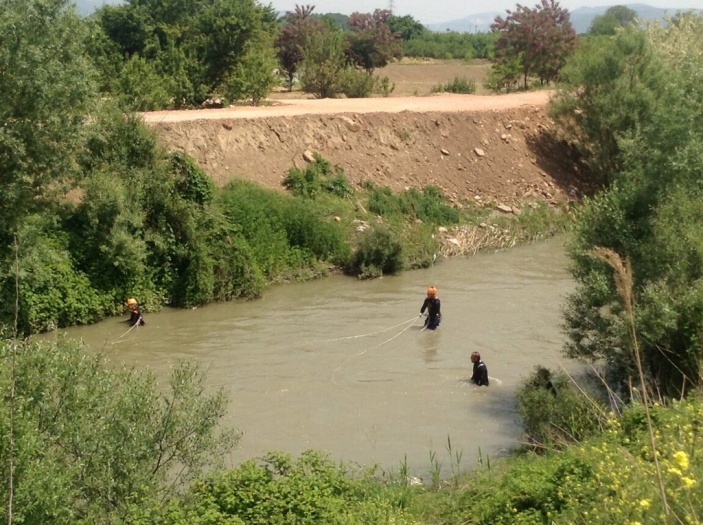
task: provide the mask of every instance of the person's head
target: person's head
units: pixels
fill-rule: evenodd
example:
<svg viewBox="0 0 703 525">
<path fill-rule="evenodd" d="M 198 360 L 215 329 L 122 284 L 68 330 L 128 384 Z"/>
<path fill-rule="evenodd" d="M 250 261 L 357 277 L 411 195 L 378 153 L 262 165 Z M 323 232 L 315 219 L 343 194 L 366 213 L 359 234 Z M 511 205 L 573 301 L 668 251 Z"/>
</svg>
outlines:
<svg viewBox="0 0 703 525">
<path fill-rule="evenodd" d="M 127 301 L 127 305 L 130 310 L 136 310 L 138 306 L 136 299 L 132 298 L 128 298 Z"/>
<path fill-rule="evenodd" d="M 479 353 L 475 351 L 472 353 L 470 358 L 472 363 L 475 363 L 480 361 L 481 359 L 481 357 Z"/>
<path fill-rule="evenodd" d="M 430 298 L 435 298 L 437 294 L 437 289 L 434 287 L 430 286 L 427 290 L 427 297 Z"/>
</svg>

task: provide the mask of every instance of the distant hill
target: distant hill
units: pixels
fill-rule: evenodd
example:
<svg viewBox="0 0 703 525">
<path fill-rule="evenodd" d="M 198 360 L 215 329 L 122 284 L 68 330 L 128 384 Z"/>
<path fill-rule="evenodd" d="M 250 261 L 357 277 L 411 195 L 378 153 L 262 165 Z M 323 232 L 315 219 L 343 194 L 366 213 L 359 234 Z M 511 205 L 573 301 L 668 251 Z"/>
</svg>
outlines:
<svg viewBox="0 0 703 525">
<path fill-rule="evenodd" d="M 508 14 L 504 10 L 473 14 L 463 18 L 435 24 L 424 24 L 428 29 L 439 32 L 448 31 L 468 32 L 473 33 L 490 31 L 490 26 L 498 15 L 504 17 Z M 586 33 L 595 17 L 602 15 L 611 5 L 596 7 L 583 7 L 570 11 L 571 21 L 577 33 Z M 629 8 L 635 11 L 640 20 L 655 20 L 662 19 L 666 15 L 672 15 L 679 11 L 684 11 L 688 9 L 678 8 L 660 8 L 649 6 L 645 4 L 625 4 Z M 76 0 L 77 11 L 82 15 L 86 16 L 92 13 L 104 4 L 121 4 L 124 0 Z M 333 17 L 349 18 L 347 16 L 336 13 L 329 13 Z"/>
<path fill-rule="evenodd" d="M 497 11 L 479 13 L 462 18 L 441 23 L 425 25 L 429 30 L 436 31 L 483 32 L 490 31 L 490 26 L 497 16 L 507 17 L 506 11 Z M 599 7 L 583 7 L 570 11 L 571 21 L 577 33 L 586 33 L 595 17 L 602 15 L 610 6 L 601 6 Z M 677 8 L 659 8 L 641 4 L 629 4 L 625 6 L 636 12 L 639 20 L 661 20 L 666 15 L 670 16 L 679 11 L 685 11 L 689 9 Z"/>
</svg>

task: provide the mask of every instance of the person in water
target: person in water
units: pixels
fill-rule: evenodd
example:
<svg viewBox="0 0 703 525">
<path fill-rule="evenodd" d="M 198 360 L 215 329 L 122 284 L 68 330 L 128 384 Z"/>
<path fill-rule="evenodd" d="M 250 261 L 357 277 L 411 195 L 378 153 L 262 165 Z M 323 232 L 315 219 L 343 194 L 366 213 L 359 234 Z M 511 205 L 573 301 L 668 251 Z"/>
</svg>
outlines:
<svg viewBox="0 0 703 525">
<path fill-rule="evenodd" d="M 422 316 L 427 309 L 428 314 L 425 323 L 425 328 L 431 330 L 435 330 L 439 325 L 441 321 L 440 300 L 437 296 L 437 289 L 433 287 L 429 287 L 427 291 L 427 295 L 421 307 L 420 316 Z"/>
<path fill-rule="evenodd" d="M 137 325 L 143 326 L 145 323 L 137 301 L 133 298 L 129 298 L 127 301 L 127 306 L 130 312 L 130 316 L 129 323 L 131 327 Z"/>
<path fill-rule="evenodd" d="M 473 374 L 470 380 L 473 383 L 479 386 L 489 386 L 489 381 L 487 369 L 486 365 L 483 362 L 479 353 L 477 352 L 472 352 L 471 357 L 471 361 L 473 364 Z"/>
</svg>

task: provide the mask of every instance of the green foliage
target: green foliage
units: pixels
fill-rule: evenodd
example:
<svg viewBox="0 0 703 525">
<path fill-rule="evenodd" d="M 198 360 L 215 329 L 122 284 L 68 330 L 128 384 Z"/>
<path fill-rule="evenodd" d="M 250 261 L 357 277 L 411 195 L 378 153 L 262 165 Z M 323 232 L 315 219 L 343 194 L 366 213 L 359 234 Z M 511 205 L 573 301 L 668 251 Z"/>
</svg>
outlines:
<svg viewBox="0 0 703 525">
<path fill-rule="evenodd" d="M 531 442 L 548 449 L 559 448 L 578 443 L 602 430 L 606 417 L 605 407 L 595 397 L 587 398 L 583 391 L 576 388 L 569 377 L 563 373 L 555 374 L 543 367 L 537 367 L 535 371 L 526 379 L 516 393 L 518 411 L 521 417 L 524 430 Z"/>
<path fill-rule="evenodd" d="M 551 82 L 557 79 L 560 71 L 576 47 L 576 34 L 571 24 L 568 10 L 562 7 L 555 0 L 543 0 L 532 9 L 520 5 L 505 18 L 497 17 L 491 28 L 500 35 L 495 44 L 495 59 L 498 64 L 513 62 L 520 55 L 522 68 L 523 88 L 528 89 L 528 77 L 538 77 L 541 83 Z"/>
<path fill-rule="evenodd" d="M 81 148 L 85 117 L 94 101 L 93 71 L 85 57 L 84 48 L 87 31 L 69 1 L 53 0 L 5 0 L 0 5 L 0 98 L 0 121 L 2 125 L 0 141 L 0 240 L 3 247 L 9 244 L 9 233 L 15 231 L 24 216 L 39 210 L 44 212 L 56 203 L 56 197 L 75 184 L 81 174 L 76 169 L 74 155 Z"/>
<path fill-rule="evenodd" d="M 322 524 L 335 523 L 345 505 L 344 496 L 348 496 L 352 485 L 344 470 L 338 467 L 323 454 L 311 451 L 302 454 L 295 463 L 287 454 L 271 453 L 264 457 L 261 464 L 251 460 L 220 478 L 211 480 L 196 490 L 195 496 L 214 494 L 217 505 L 225 515 L 237 516 L 246 523 L 257 524 L 281 523 L 300 524 Z"/>
<path fill-rule="evenodd" d="M 370 75 L 377 68 L 386 66 L 390 60 L 401 57 L 401 39 L 399 34 L 393 32 L 386 22 L 392 13 L 388 10 L 376 9 L 373 14 L 355 12 L 349 17 L 348 24 L 350 31 L 347 35 L 348 41 L 347 55 L 353 64 L 363 69 Z"/>
<path fill-rule="evenodd" d="M 170 154 L 170 170 L 178 179 L 176 183 L 176 187 L 180 196 L 186 200 L 201 205 L 206 205 L 211 203 L 214 197 L 215 187 L 211 179 L 196 163 L 193 158 L 183 153 L 178 152 Z"/>
<path fill-rule="evenodd" d="M 616 5 L 608 8 L 603 15 L 595 17 L 590 26 L 588 32 L 591 35 L 614 35 L 617 29 L 635 22 L 637 15 L 636 11 L 622 5 Z"/>
<path fill-rule="evenodd" d="M 399 34 L 403 42 L 410 40 L 413 38 L 423 35 L 427 30 L 422 24 L 409 15 L 399 16 L 391 14 L 385 21 L 385 22 L 393 33 Z"/>
<path fill-rule="evenodd" d="M 697 452 L 702 436 L 699 430 L 703 415 L 700 398 L 651 409 L 659 468 L 655 464 L 643 406 L 636 405 L 626 410 L 620 420 L 612 416 L 606 421 L 605 430 L 559 452 L 521 457 L 498 463 L 488 471 L 472 473 L 460 478 L 459 489 L 417 493 L 411 493 L 410 510 L 426 523 L 525 524 L 535 525 L 547 523 L 557 525 L 579 523 L 602 525 L 617 523 L 695 523 L 698 516 L 697 503 L 701 496 L 700 481 L 703 465 Z M 661 495 L 660 486 L 665 488 L 666 504 Z"/>
<path fill-rule="evenodd" d="M 381 77 L 375 77 L 374 92 L 384 97 L 389 97 L 395 89 L 395 84 L 390 82 L 390 79 L 386 76 Z"/>
<path fill-rule="evenodd" d="M 295 461 L 290 455 L 277 452 L 269 452 L 261 458 L 247 461 L 227 473 L 209 477 L 194 485 L 187 497 L 170 503 L 154 510 L 134 509 L 138 512 L 130 516 L 132 525 L 183 525 L 187 524 L 212 525 L 271 524 L 312 525 L 412 525 L 416 523 L 394 500 L 395 491 L 386 491 L 372 476 L 372 472 L 363 472 L 346 464 L 335 464 L 327 454 L 315 451 L 305 451 Z"/>
<path fill-rule="evenodd" d="M 332 165 L 318 154 L 314 154 L 314 161 L 306 165 L 304 171 L 296 167 L 291 168 L 283 182 L 284 187 L 294 195 L 301 197 L 314 198 L 322 192 L 327 192 L 342 198 L 350 198 L 353 194 L 353 190 L 341 167 Z"/>
<path fill-rule="evenodd" d="M 343 74 L 341 82 L 342 86 L 341 91 L 348 98 L 369 98 L 374 92 L 376 84 L 376 77 L 362 70 L 358 70 L 354 68 L 347 68 Z"/>
<path fill-rule="evenodd" d="M 319 262 L 344 260 L 347 252 L 341 229 L 337 223 L 322 218 L 317 209 L 307 201 L 299 201 L 274 190 L 268 190 L 244 181 L 233 181 L 224 190 L 219 200 L 225 215 L 233 226 L 239 229 L 249 244 L 259 267 L 268 280 L 272 281 L 288 277 L 288 273 L 313 269 Z"/>
<path fill-rule="evenodd" d="M 630 26 L 619 32 L 614 37 L 591 39 L 581 47 L 561 73 L 563 83 L 550 108 L 551 115 L 556 118 L 568 136 L 583 151 L 592 171 L 606 181 L 611 181 L 622 168 L 621 140 L 649 122 L 662 97 L 666 79 L 662 61 L 657 58 L 645 32 Z"/>
<path fill-rule="evenodd" d="M 568 354 L 590 360 L 603 359 L 608 364 L 607 377 L 614 387 L 623 389 L 635 370 L 633 346 L 637 342 L 642 357 L 646 385 L 661 395 L 678 397 L 700 385 L 700 362 L 703 351 L 700 334 L 703 312 L 701 281 L 701 248 L 700 179 L 703 139 L 701 135 L 703 98 L 699 76 L 701 58 L 697 51 L 700 45 L 701 16 L 683 16 L 665 28 L 653 28 L 642 44 L 643 35 L 628 27 L 615 36 L 636 44 L 638 61 L 628 60 L 613 71 L 620 72 L 608 89 L 628 102 L 622 106 L 630 109 L 630 115 L 612 114 L 615 118 L 631 124 L 615 138 L 617 180 L 606 194 L 590 201 L 581 213 L 571 251 L 578 287 L 568 300 L 565 316 L 569 339 Z M 624 296 L 614 279 L 612 268 L 590 255 L 596 246 L 609 247 L 632 266 L 631 297 Z M 633 337 L 624 305 L 633 300 L 636 331 Z M 598 105 L 584 107 L 583 119 L 594 124 Z M 610 63 L 606 56 L 598 63 Z"/>
<path fill-rule="evenodd" d="M 460 215 L 458 209 L 449 205 L 440 188 L 431 185 L 426 187 L 421 191 L 412 188 L 395 195 L 390 188 L 382 187 L 372 187 L 369 197 L 369 211 L 382 216 L 402 215 L 408 218 L 439 225 L 454 224 L 459 222 Z"/>
<path fill-rule="evenodd" d="M 237 432 L 217 430 L 217 426 L 226 409 L 227 397 L 223 390 L 205 395 L 205 375 L 196 365 L 179 363 L 170 375 L 168 392 L 163 392 L 151 373 L 108 365 L 104 357 L 89 354 L 77 343 L 61 341 L 54 345 L 36 343 L 15 345 L 5 341 L 0 344 L 0 386 L 6 398 L 0 413 L 1 461 L 6 467 L 13 459 L 13 521 L 38 525 L 44 523 L 69 524 L 112 523 L 129 513 L 129 505 L 167 496 L 204 471 L 220 466 L 222 455 L 237 443 Z M 8 473 L 5 469 L 1 489 L 3 501 L 8 501 Z M 7 521 L 7 506 L 3 506 L 0 515 Z M 12 447 L 8 446 L 11 431 Z"/>
<path fill-rule="evenodd" d="M 357 276 L 361 279 L 373 278 L 388 274 L 395 274 L 403 270 L 406 264 L 403 245 L 397 235 L 387 227 L 383 225 L 378 225 L 364 233 L 359 245 L 351 258 L 347 271 Z"/>
<path fill-rule="evenodd" d="M 107 310 L 110 300 L 93 288 L 86 274 L 76 268 L 69 251 L 66 236 L 54 231 L 51 224 L 47 224 L 45 219 L 35 216 L 25 221 L 17 234 L 16 253 L 0 277 L 2 284 L 2 296 L 6 298 L 0 308 L 0 323 L 12 326 L 15 315 L 15 300 L 18 305 L 18 331 L 24 335 L 71 325 L 89 323 L 99 320 Z"/>
<path fill-rule="evenodd" d="M 522 74 L 523 69 L 522 60 L 522 55 L 519 54 L 508 59 L 507 58 L 498 62 L 493 63 L 488 73 L 484 82 L 484 86 L 489 89 L 496 92 L 512 92 L 518 89 Z"/>
<path fill-rule="evenodd" d="M 303 58 L 300 77 L 303 92 L 312 93 L 317 98 L 328 98 L 341 94 L 344 74 L 347 67 L 345 54 L 346 46 L 343 34 L 339 32 L 318 32 L 307 36 L 303 50 Z"/>
<path fill-rule="evenodd" d="M 232 100 L 250 99 L 253 106 L 258 106 L 264 98 L 266 98 L 278 81 L 273 72 L 277 65 L 277 60 L 270 37 L 267 35 L 263 35 L 258 38 L 247 43 L 247 52 L 233 70 L 231 74 L 223 84 L 223 90 L 226 97 Z"/>
<path fill-rule="evenodd" d="M 190 229 L 197 237 L 190 234 L 186 245 L 178 249 L 175 277 L 170 290 L 171 303 L 178 306 L 190 306 L 239 298 L 255 298 L 261 295 L 266 282 L 255 255 L 248 242 L 226 218 L 212 209 L 208 212 L 196 215 L 193 225 Z"/>
<path fill-rule="evenodd" d="M 114 293 L 116 302 L 127 295 L 129 290 L 144 282 L 146 278 L 147 247 L 142 237 L 144 216 L 139 209 L 138 203 L 125 181 L 110 175 L 95 173 L 83 186 L 84 197 L 67 224 L 71 234 L 71 250 L 80 267 L 90 278 L 95 287 L 109 294 Z"/>
<path fill-rule="evenodd" d="M 331 29 L 319 18 L 312 15 L 314 5 L 296 5 L 294 11 L 287 12 L 282 20 L 282 26 L 275 43 L 278 59 L 282 69 L 286 75 L 286 84 L 291 91 L 297 73 L 304 59 L 303 48 L 308 38 L 313 34 L 319 32 L 327 32 Z"/>
<path fill-rule="evenodd" d="M 171 97 L 167 87 L 167 81 L 156 69 L 154 61 L 135 55 L 124 63 L 119 74 L 113 79 L 109 89 L 115 94 L 123 106 L 134 111 L 152 111 L 168 107 Z"/>
<path fill-rule="evenodd" d="M 269 36 L 274 33 L 275 15 L 272 8 L 259 5 L 253 0 L 210 0 L 204 3 L 159 1 L 134 1 L 122 6 L 102 6 L 95 14 L 98 24 L 111 46 L 104 43 L 91 52 L 95 62 L 100 65 L 104 85 L 108 87 L 111 95 L 123 100 L 132 108 L 147 109 L 170 106 L 197 105 L 217 91 L 226 80 L 239 79 L 238 90 L 257 101 L 263 97 L 271 86 L 269 77 L 261 73 L 265 68 L 270 75 L 272 52 Z M 124 67 L 111 67 L 115 61 L 124 61 Z M 264 82 L 257 86 L 256 79 Z"/>
<path fill-rule="evenodd" d="M 483 59 L 490 59 L 493 55 L 495 42 L 499 34 L 494 32 L 482 33 L 471 33 L 451 31 L 441 32 L 426 31 L 403 41 L 403 55 L 409 57 L 443 59 L 454 57 L 469 60 L 476 58 Z"/>
<path fill-rule="evenodd" d="M 476 83 L 472 80 L 468 80 L 464 77 L 455 77 L 453 81 L 445 84 L 440 84 L 433 86 L 431 91 L 434 93 L 448 92 L 452 93 L 469 94 L 474 94 L 476 91 Z"/>
</svg>

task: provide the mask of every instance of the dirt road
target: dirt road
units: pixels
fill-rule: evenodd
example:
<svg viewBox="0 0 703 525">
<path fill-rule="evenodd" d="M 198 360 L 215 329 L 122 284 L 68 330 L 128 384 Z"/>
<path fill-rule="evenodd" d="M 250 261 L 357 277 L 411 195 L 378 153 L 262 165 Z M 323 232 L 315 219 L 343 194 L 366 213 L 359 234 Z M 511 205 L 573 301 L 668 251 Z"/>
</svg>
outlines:
<svg viewBox="0 0 703 525">
<path fill-rule="evenodd" d="M 232 119 L 297 116 L 306 115 L 381 113 L 399 113 L 404 111 L 421 112 L 439 112 L 446 113 L 501 110 L 530 106 L 543 106 L 547 104 L 552 91 L 538 91 L 532 92 L 493 96 L 486 96 L 451 94 L 445 94 L 422 97 L 401 97 L 350 99 L 304 99 L 275 101 L 275 105 L 254 107 L 245 106 L 217 109 L 149 112 L 142 115 L 147 123 L 165 123 L 204 119 Z"/>
</svg>

